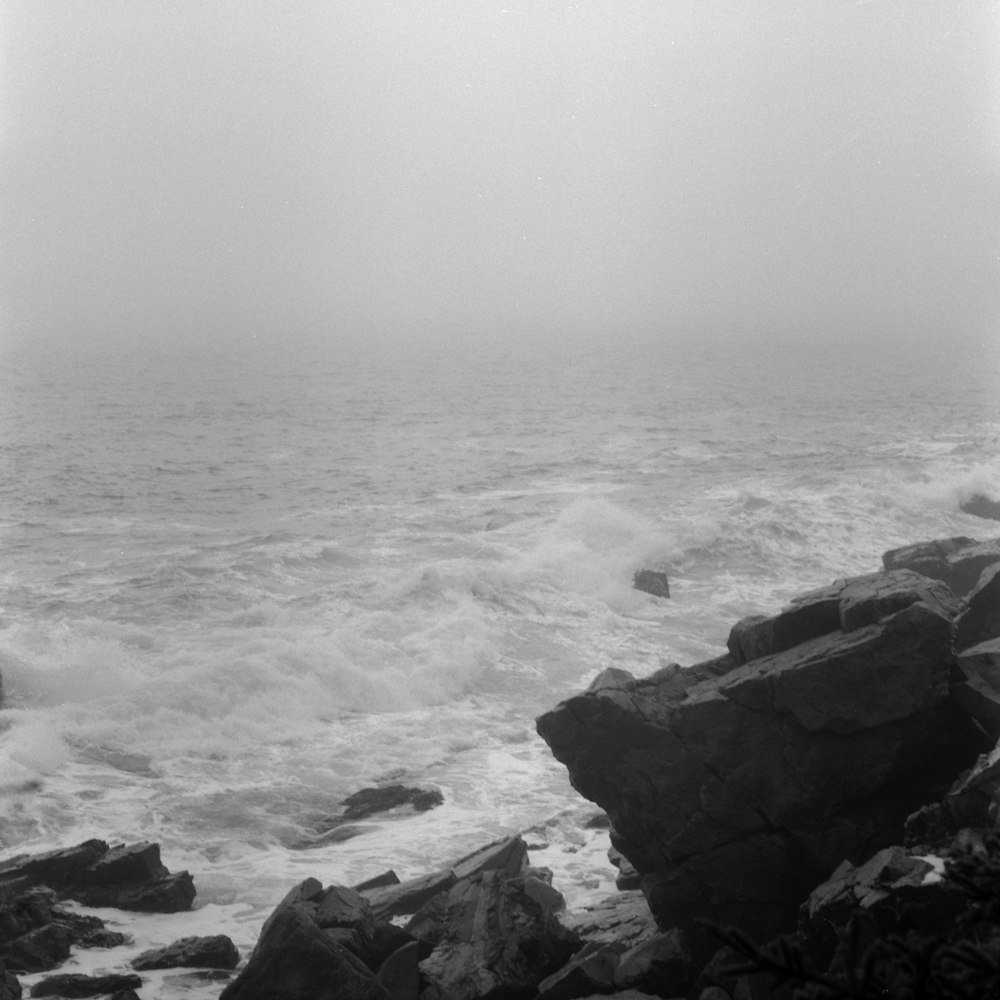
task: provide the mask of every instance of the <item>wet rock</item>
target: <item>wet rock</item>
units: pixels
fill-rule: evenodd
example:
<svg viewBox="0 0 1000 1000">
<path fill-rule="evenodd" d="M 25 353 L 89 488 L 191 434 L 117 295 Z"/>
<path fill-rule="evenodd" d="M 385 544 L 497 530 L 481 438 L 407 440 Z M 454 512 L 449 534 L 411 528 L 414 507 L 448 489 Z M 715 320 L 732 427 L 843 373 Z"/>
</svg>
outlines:
<svg viewBox="0 0 1000 1000">
<path fill-rule="evenodd" d="M 929 583 L 927 578 L 909 569 L 900 569 L 884 573 L 877 573 L 841 580 L 795 599 L 777 616 L 754 615 L 739 621 L 731 631 L 728 644 L 731 655 L 740 664 L 786 651 L 809 640 L 840 631 L 849 632 L 874 623 L 919 601 L 934 607 L 953 619 L 963 608 L 943 583 Z"/>
<path fill-rule="evenodd" d="M 125 935 L 107 930 L 100 918 L 73 913 L 58 906 L 56 892 L 44 886 L 36 886 L 20 892 L 0 892 L 0 957 L 9 967 L 25 972 L 47 971 L 56 967 L 69 957 L 71 944 L 83 947 L 112 947 L 125 943 Z"/>
<path fill-rule="evenodd" d="M 656 935 L 658 930 L 648 904 L 643 894 L 638 890 L 621 892 L 567 915 L 563 923 L 586 941 L 605 943 L 619 943 L 626 947 L 631 947 Z"/>
<path fill-rule="evenodd" d="M 615 991 L 614 977 L 623 948 L 618 944 L 603 944 L 592 942 L 586 944 L 571 959 L 568 963 L 539 983 L 537 992 L 538 1000 L 569 1000 L 590 994 L 606 994 Z"/>
<path fill-rule="evenodd" d="M 401 881 L 395 871 L 390 870 L 366 880 L 353 886 L 356 891 L 361 891 L 395 885 L 399 885 Z"/>
<path fill-rule="evenodd" d="M 694 964 L 682 934 L 674 929 L 656 935 L 634 946 L 620 956 L 614 976 L 614 984 L 618 989 L 635 988 L 659 995 L 686 995 L 691 987 Z"/>
<path fill-rule="evenodd" d="M 131 961 L 132 968 L 139 971 L 183 967 L 199 967 L 232 970 L 239 964 L 239 953 L 231 939 L 225 935 L 184 937 L 164 947 L 145 951 Z"/>
<path fill-rule="evenodd" d="M 395 785 L 362 789 L 343 800 L 344 812 L 340 819 L 344 821 L 352 822 L 382 813 L 408 806 L 416 812 L 424 812 L 442 804 L 444 800 L 441 792 L 436 789 L 425 789 Z"/>
<path fill-rule="evenodd" d="M 640 872 L 644 892 L 661 927 L 694 930 L 699 918 L 738 926 L 764 937 L 795 926 L 800 900 L 845 857 L 861 859 L 885 844 L 900 841 L 906 815 L 940 795 L 989 745 L 979 729 L 948 700 L 955 601 L 941 585 L 909 572 L 848 579 L 805 597 L 777 617 L 744 624 L 730 644 L 730 663 L 681 691 L 675 672 L 594 689 L 568 700 L 538 719 L 538 729 L 581 793 L 605 809 L 612 819 L 612 843 Z M 783 650 L 786 641 L 809 637 Z"/>
<path fill-rule="evenodd" d="M 315 879 L 307 879 L 288 894 L 264 924 L 259 940 L 244 969 L 222 992 L 219 1000 L 269 1000 L 277 995 L 292 1000 L 341 1000 L 345 998 L 364 998 L 368 1000 L 392 1000 L 392 995 L 377 979 L 376 973 L 357 952 L 363 953 L 376 924 L 370 908 L 362 896 L 344 887 L 325 888 Z"/>
<path fill-rule="evenodd" d="M 615 881 L 616 888 L 620 890 L 632 890 L 641 888 L 641 878 L 629 860 L 613 846 L 608 849 L 608 857 L 610 862 L 618 871 Z"/>
<path fill-rule="evenodd" d="M 1000 739 L 1000 638 L 994 638 L 962 651 L 957 658 L 957 675 L 952 685 L 952 694 L 957 703 L 980 724 L 993 741 Z"/>
<path fill-rule="evenodd" d="M 646 569 L 640 569 L 633 575 L 633 588 L 660 598 L 670 598 L 670 593 L 668 577 L 665 572 Z"/>
<path fill-rule="evenodd" d="M 966 900 L 952 884 L 942 880 L 930 862 L 897 845 L 878 852 L 861 866 L 844 861 L 828 879 L 811 893 L 801 908 L 799 927 L 801 938 L 814 960 L 821 965 L 829 963 L 845 940 L 848 923 L 854 921 L 854 933 L 862 939 L 872 939 L 890 934 L 911 931 L 939 933 L 948 928 L 965 908 Z"/>
<path fill-rule="evenodd" d="M 964 536 L 960 536 L 912 545 L 888 551 L 883 556 L 883 565 L 886 570 L 910 569 L 925 576 L 945 582 L 956 595 L 964 596 L 976 586 L 984 569 L 1000 560 L 1000 538 L 981 542 Z"/>
<path fill-rule="evenodd" d="M 68 998 L 80 998 L 112 993 L 122 990 L 139 988 L 142 984 L 140 976 L 127 974 L 123 975 L 114 974 L 101 976 L 90 976 L 78 974 L 61 974 L 43 979 L 33 986 L 30 992 L 31 997 L 43 997 L 50 996 Z"/>
<path fill-rule="evenodd" d="M 520 880 L 510 876 L 500 867 L 483 871 L 461 880 L 449 891 L 441 940 L 420 966 L 423 976 L 439 994 L 452 1000 L 472 1000 L 487 996 L 532 996 L 539 982 L 566 963 L 579 946 L 579 938 L 529 896 Z"/>
<path fill-rule="evenodd" d="M 69 957 L 72 937 L 68 929 L 60 924 L 50 923 L 23 934 L 13 941 L 5 942 L 0 953 L 5 963 L 11 968 L 23 973 L 30 973 L 50 970 L 63 963 Z"/>
<path fill-rule="evenodd" d="M 32 856 L 22 855 L 0 863 L 0 886 L 15 889 L 39 885 L 49 886 L 62 896 L 71 898 L 86 905 L 147 912 L 179 912 L 189 909 L 195 896 L 193 880 L 188 872 L 172 874 L 160 863 L 159 845 L 146 843 L 111 848 L 102 840 L 89 840 L 77 846 Z"/>
<path fill-rule="evenodd" d="M 438 894 L 447 891 L 462 879 L 487 870 L 500 870 L 511 876 L 520 873 L 527 863 L 527 846 L 521 837 L 513 837 L 498 841 L 459 860 L 449 867 L 422 877 L 391 885 L 363 889 L 363 894 L 368 900 L 377 919 L 386 920 L 393 916 L 414 914 Z"/>
<path fill-rule="evenodd" d="M 983 494 L 977 493 L 964 502 L 960 504 L 960 509 L 964 512 L 980 518 L 1000 521 L 1000 501 L 991 499 Z"/>
<path fill-rule="evenodd" d="M 0 1000 L 21 1000 L 22 994 L 22 989 L 19 981 L 15 975 L 7 970 L 2 960 L 0 960 Z"/>
<path fill-rule="evenodd" d="M 394 1000 L 417 1000 L 420 994 L 419 947 L 417 941 L 409 941 L 391 953 L 383 962 L 377 972 L 377 980 L 388 992 Z"/>
<path fill-rule="evenodd" d="M 956 648 L 961 650 L 988 640 L 1000 637 L 1000 561 L 984 568 L 976 585 L 966 597 L 967 608 L 958 620 L 956 638 Z"/>
</svg>

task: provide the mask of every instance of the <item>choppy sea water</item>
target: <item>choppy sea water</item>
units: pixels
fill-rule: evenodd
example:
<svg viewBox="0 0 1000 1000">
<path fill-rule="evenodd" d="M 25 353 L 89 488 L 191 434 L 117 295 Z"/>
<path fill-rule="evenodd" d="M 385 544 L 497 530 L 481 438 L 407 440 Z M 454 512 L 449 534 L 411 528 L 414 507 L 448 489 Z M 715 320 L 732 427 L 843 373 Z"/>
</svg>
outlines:
<svg viewBox="0 0 1000 1000">
<path fill-rule="evenodd" d="M 688 665 L 721 652 L 731 623 L 843 575 L 876 570 L 883 549 L 953 533 L 989 538 L 1000 526 L 960 513 L 959 503 L 976 491 L 1000 495 L 1000 373 L 995 352 L 963 357 L 940 347 L 849 350 L 788 343 L 745 351 L 638 341 L 615 345 L 417 347 L 173 352 L 38 353 L 4 357 L 0 372 L 0 667 L 7 695 L 0 716 L 0 858 L 100 837 L 111 842 L 156 839 L 171 870 L 190 869 L 199 892 L 195 916 L 130 920 L 140 941 L 163 943 L 188 933 L 229 933 L 246 952 L 264 917 L 291 885 L 307 876 L 350 884 L 392 867 L 403 877 L 425 873 L 501 835 L 535 827 L 533 860 L 550 866 L 572 906 L 612 887 L 602 842 L 578 828 L 589 813 L 534 732 L 534 717 L 612 664 L 642 676 L 673 660 Z M 420 816 L 368 820 L 354 839 L 334 844 L 322 836 L 343 797 L 362 787 L 390 782 L 438 788 L 446 804 Z M 664 602 L 631 589 L 635 569 L 667 569 L 673 597 Z M 81 957 L 82 967 L 113 967 L 127 952 Z M 180 995 L 167 975 L 152 996 Z"/>
</svg>

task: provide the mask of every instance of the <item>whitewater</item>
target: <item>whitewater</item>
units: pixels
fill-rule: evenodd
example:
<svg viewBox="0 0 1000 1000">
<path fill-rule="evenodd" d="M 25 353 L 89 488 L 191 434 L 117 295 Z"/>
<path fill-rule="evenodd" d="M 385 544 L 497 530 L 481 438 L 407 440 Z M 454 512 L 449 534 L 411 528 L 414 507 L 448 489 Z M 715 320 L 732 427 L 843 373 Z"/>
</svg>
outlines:
<svg viewBox="0 0 1000 1000">
<path fill-rule="evenodd" d="M 194 933 L 228 933 L 246 955 L 266 914 L 293 884 L 308 876 L 348 885 L 392 868 L 403 878 L 423 874 L 502 835 L 527 830 L 533 862 L 548 865 L 572 907 L 614 888 L 603 835 L 584 826 L 596 810 L 578 797 L 534 730 L 534 718 L 611 665 L 643 676 L 672 661 L 687 665 L 723 652 L 729 627 L 745 614 L 774 611 L 797 593 L 879 567 L 884 549 L 948 535 L 996 536 L 998 525 L 962 513 L 958 505 L 977 491 L 1000 497 L 1000 368 L 995 351 L 955 352 L 943 342 L 859 348 L 788 340 L 741 349 L 663 337 L 623 342 L 264 346 L 249 340 L 239 349 L 40 350 L 5 355 L 0 370 L 0 675 L 0 859 L 99 837 L 112 843 L 157 840 L 168 868 L 191 870 L 199 893 L 194 914 L 133 917 L 95 910 L 137 938 L 134 947 L 75 954 L 76 969 L 118 968 L 142 947 Z M 389 782 L 438 789 L 445 804 L 427 813 L 367 819 L 348 841 L 325 836 L 343 798 L 361 788 Z M 663 569 L 671 580 L 669 601 L 635 591 L 631 576 L 640 568 Z M 145 996 L 192 996 L 190 986 L 162 973 Z"/>
</svg>

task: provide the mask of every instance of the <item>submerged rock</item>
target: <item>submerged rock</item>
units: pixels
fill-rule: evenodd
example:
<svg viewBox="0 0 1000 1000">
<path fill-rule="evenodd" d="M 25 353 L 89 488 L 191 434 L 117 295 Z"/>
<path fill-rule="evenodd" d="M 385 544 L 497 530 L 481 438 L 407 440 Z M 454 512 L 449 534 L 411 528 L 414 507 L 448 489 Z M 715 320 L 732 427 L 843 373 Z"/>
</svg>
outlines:
<svg viewBox="0 0 1000 1000">
<path fill-rule="evenodd" d="M 1000 521 L 1000 501 L 992 499 L 982 494 L 977 493 L 964 502 L 960 504 L 960 509 L 964 512 L 980 518 Z"/>
<path fill-rule="evenodd" d="M 605 809 L 612 819 L 612 842 L 640 872 L 644 892 L 660 926 L 694 929 L 699 918 L 738 925 L 762 937 L 795 926 L 799 903 L 845 856 L 861 860 L 879 847 L 900 840 L 906 815 L 938 796 L 988 745 L 979 729 L 948 699 L 954 617 L 960 606 L 942 585 L 911 572 L 848 579 L 800 599 L 776 617 L 744 620 L 731 635 L 729 661 L 691 668 L 696 682 L 685 686 L 675 671 L 663 670 L 647 679 L 598 684 L 538 718 L 538 729 L 581 793 Z"/>
</svg>

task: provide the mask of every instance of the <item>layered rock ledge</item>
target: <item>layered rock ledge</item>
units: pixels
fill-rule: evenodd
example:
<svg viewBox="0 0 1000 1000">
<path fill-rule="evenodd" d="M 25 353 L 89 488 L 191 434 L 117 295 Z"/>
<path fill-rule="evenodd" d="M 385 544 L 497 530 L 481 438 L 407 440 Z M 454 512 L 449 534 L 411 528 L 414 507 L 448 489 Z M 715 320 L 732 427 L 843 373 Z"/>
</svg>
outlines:
<svg viewBox="0 0 1000 1000">
<path fill-rule="evenodd" d="M 879 849 L 902 842 L 907 816 L 943 798 L 953 782 L 996 742 L 997 706 L 988 667 L 973 659 L 963 672 L 955 656 L 955 636 L 970 615 L 992 626 L 992 616 L 975 603 L 981 587 L 991 587 L 990 567 L 1000 561 L 1000 540 L 981 544 L 963 537 L 886 553 L 885 572 L 844 580 L 796 599 L 778 615 L 746 618 L 732 628 L 726 655 L 684 670 L 675 664 L 639 681 L 623 670 L 606 671 L 585 691 L 538 718 L 537 730 L 568 769 L 574 787 L 609 813 L 613 845 L 638 870 L 641 887 L 661 928 L 679 927 L 699 938 L 700 920 L 736 925 L 761 939 L 796 927 L 799 908 L 811 890 L 846 860 L 859 865 Z M 992 715 L 993 733 L 979 719 Z"/>
</svg>

